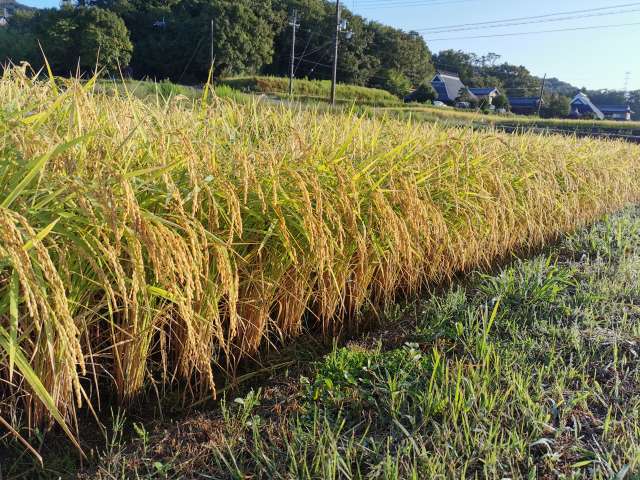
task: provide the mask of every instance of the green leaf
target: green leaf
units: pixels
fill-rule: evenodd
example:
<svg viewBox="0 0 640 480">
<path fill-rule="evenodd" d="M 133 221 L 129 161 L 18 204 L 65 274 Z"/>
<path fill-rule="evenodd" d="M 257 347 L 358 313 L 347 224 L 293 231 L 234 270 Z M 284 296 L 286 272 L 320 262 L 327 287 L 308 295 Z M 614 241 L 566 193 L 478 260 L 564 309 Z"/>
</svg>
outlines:
<svg viewBox="0 0 640 480">
<path fill-rule="evenodd" d="M 48 161 L 89 137 L 91 134 L 87 134 L 58 146 L 53 150 L 43 155 L 32 160 L 26 167 L 27 172 L 22 179 L 13 189 L 0 205 L 3 208 L 9 208 L 15 199 L 23 193 L 33 180 L 40 172 Z"/>
<path fill-rule="evenodd" d="M 17 338 L 18 334 L 18 323 L 19 315 L 18 311 L 19 299 L 19 280 L 17 271 L 14 269 L 11 276 L 9 291 L 9 297 L 10 305 L 9 309 L 10 315 L 9 336 L 8 341 L 7 351 L 9 358 L 9 381 L 12 382 L 14 369 L 15 359 L 18 342 Z"/>
<path fill-rule="evenodd" d="M 24 251 L 29 251 L 34 245 L 36 241 L 40 242 L 51 232 L 60 219 L 60 217 L 55 220 L 39 232 L 37 233 L 35 237 L 26 242 L 23 246 Z"/>
<path fill-rule="evenodd" d="M 31 388 L 33 392 L 44 405 L 52 416 L 79 451 L 84 455 L 81 448 L 72 432 L 70 430 L 63 417 L 58 409 L 54 400 L 30 365 L 23 353 L 20 347 L 15 349 L 15 365 Z M 10 333 L 0 325 L 0 345 L 6 352 L 10 352 L 12 347 Z"/>
<path fill-rule="evenodd" d="M 153 296 L 159 297 L 172 302 L 176 303 L 177 301 L 174 295 L 166 290 L 156 286 L 147 286 L 147 292 Z"/>
<path fill-rule="evenodd" d="M 583 460 L 573 464 L 572 467 L 573 468 L 578 469 L 576 468 L 581 468 L 589 465 L 593 463 L 593 460 L 589 459 L 585 460 Z"/>
<path fill-rule="evenodd" d="M 38 40 L 38 45 L 43 56 L 46 68 L 48 73 L 49 79 L 49 83 L 50 83 L 55 94 L 56 95 L 60 94 L 59 93 L 55 80 L 55 77 L 52 71 L 52 70 L 42 46 Z"/>
<path fill-rule="evenodd" d="M 613 480 L 624 480 L 629 472 L 631 467 L 627 464 L 622 467 L 622 468 L 616 475 Z"/>
</svg>

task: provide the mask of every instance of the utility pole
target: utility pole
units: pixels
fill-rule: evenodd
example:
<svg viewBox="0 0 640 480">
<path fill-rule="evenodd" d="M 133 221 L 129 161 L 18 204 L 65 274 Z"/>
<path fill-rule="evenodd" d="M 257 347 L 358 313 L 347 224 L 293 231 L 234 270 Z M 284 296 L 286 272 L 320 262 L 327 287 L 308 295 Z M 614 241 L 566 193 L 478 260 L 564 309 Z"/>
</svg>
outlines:
<svg viewBox="0 0 640 480">
<path fill-rule="evenodd" d="M 538 111 L 537 113 L 539 117 L 540 115 L 542 106 L 544 91 L 545 93 L 546 80 L 547 74 L 545 73 L 542 83 L 540 93 L 538 104 Z"/>
<path fill-rule="evenodd" d="M 297 9 L 294 9 L 292 22 L 288 24 L 292 26 L 292 45 L 291 52 L 290 71 L 289 90 L 289 94 L 292 98 L 293 94 L 293 90 L 295 71 L 295 57 L 296 37 L 296 33 L 297 29 L 300 25 L 298 23 L 298 13 Z"/>
<path fill-rule="evenodd" d="M 211 19 L 211 70 L 213 73 L 213 65 L 215 62 L 215 58 L 213 44 L 213 29 L 214 31 L 213 23 L 213 19 Z"/>
<path fill-rule="evenodd" d="M 334 53 L 333 74 L 332 78 L 331 99 L 331 105 L 335 105 L 336 100 L 337 78 L 338 55 L 339 49 L 339 36 L 341 28 L 341 11 L 340 0 L 336 0 L 336 26 L 334 42 Z"/>
</svg>

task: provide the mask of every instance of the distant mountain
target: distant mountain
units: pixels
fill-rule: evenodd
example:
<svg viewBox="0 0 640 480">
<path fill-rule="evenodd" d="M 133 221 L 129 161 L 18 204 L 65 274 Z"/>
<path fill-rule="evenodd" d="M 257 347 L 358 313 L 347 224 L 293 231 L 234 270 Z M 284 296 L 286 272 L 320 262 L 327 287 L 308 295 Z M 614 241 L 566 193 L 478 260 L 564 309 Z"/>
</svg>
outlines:
<svg viewBox="0 0 640 480">
<path fill-rule="evenodd" d="M 8 15 L 12 15 L 18 10 L 33 10 L 36 8 L 19 3 L 14 0 L 0 0 L 0 14 L 1 16 L 5 8 L 6 8 Z"/>
</svg>

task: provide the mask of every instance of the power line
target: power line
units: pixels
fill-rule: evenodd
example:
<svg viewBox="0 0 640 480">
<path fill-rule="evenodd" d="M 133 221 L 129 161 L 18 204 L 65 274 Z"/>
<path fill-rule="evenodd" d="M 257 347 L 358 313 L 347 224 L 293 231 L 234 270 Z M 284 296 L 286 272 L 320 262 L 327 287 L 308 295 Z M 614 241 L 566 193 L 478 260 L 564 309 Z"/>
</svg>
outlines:
<svg viewBox="0 0 640 480">
<path fill-rule="evenodd" d="M 448 31 L 470 30 L 476 27 L 483 28 L 494 28 L 533 23 L 541 23 L 565 21 L 577 18 L 596 17 L 607 15 L 615 15 L 636 12 L 640 12 L 640 9 L 636 9 L 620 11 L 610 11 L 613 9 L 640 5 L 640 1 L 606 7 L 560 12 L 541 15 L 463 24 L 449 25 L 452 30 L 444 30 L 448 27 L 436 27 L 426 28 L 420 30 L 433 34 Z M 535 31 L 519 32 L 513 32 L 498 34 L 443 38 L 427 39 L 428 42 L 483 38 L 497 38 L 561 32 L 604 29 L 640 25 L 640 22 L 567 28 Z M 311 35 L 309 36 L 303 53 L 299 56 L 293 56 L 297 63 L 296 71 L 304 63 L 312 66 L 311 73 L 317 67 L 330 69 L 336 67 L 327 63 L 307 60 L 306 58 L 324 50 L 327 45 L 323 45 L 307 53 L 313 35 L 327 38 L 331 38 L 317 31 L 307 30 Z M 539 84 L 538 85 L 511 87 L 505 84 L 504 88 L 509 91 L 531 91 L 539 89 Z M 387 0 L 385 4 L 404 5 L 416 3 L 416 0 L 402 1 Z M 363 6 L 372 6 L 380 1 L 374 0 L 370 2 L 359 0 L 358 5 Z M 420 2 L 424 4 L 438 4 L 439 0 L 428 2 Z M 470 66 L 474 72 L 479 70 L 481 66 Z M 370 79 L 384 79 L 377 76 L 371 76 Z M 509 24 L 520 20 L 526 20 L 526 22 Z M 437 63 L 439 69 L 446 64 Z M 458 69 L 457 65 L 451 67 Z"/>
<path fill-rule="evenodd" d="M 315 54 L 324 50 L 330 46 L 333 41 L 329 42 L 327 42 L 321 46 L 312 51 L 305 54 L 303 51 L 303 54 L 295 58 L 305 58 Z"/>
<path fill-rule="evenodd" d="M 564 32 L 594 30 L 611 28 L 615 28 L 640 25 L 640 22 L 636 22 L 632 23 L 614 24 L 584 27 L 580 27 L 546 30 L 539 31 L 519 32 L 473 36 L 427 39 L 428 42 L 444 41 L 465 40 L 473 39 L 496 38 L 510 37 L 540 34 Z"/>
<path fill-rule="evenodd" d="M 307 54 L 307 52 L 313 38 L 313 34 L 311 35 L 309 35 L 306 42 L 305 47 L 301 56 L 299 57 L 304 58 Z M 294 76 L 300 66 L 300 62 L 299 61 L 295 68 L 294 72 Z"/>
<path fill-rule="evenodd" d="M 602 11 L 620 8 L 634 7 L 640 5 L 640 2 L 635 2 L 631 3 L 621 4 L 605 7 L 559 12 L 541 15 L 520 17 L 488 21 L 469 23 L 448 25 L 419 29 L 413 29 L 416 31 L 425 31 L 451 29 L 455 29 L 463 27 L 486 25 L 508 22 L 513 22 L 527 20 L 548 18 L 558 16 L 579 14 Z"/>
<path fill-rule="evenodd" d="M 480 25 L 473 27 L 468 27 L 445 30 L 446 29 L 436 30 L 426 32 L 422 30 L 418 31 L 428 34 L 451 33 L 461 31 L 502 28 L 507 27 L 534 24 L 539 24 L 561 22 L 572 20 L 608 16 L 640 12 L 640 9 L 636 8 L 637 9 L 620 10 L 609 12 L 602 12 L 579 15 L 567 16 L 555 18 L 539 19 L 517 22 L 486 25 Z"/>
<path fill-rule="evenodd" d="M 319 66 L 331 69 L 333 68 L 333 66 L 325 63 L 308 60 L 302 59 L 303 58 L 298 58 L 299 61 L 305 63 L 313 65 L 315 68 L 315 66 Z"/>
<path fill-rule="evenodd" d="M 392 8 L 415 7 L 423 7 L 438 6 L 471 2 L 474 1 L 479 1 L 477 0 L 440 0 L 427 2 L 423 1 L 414 0 L 413 2 L 405 3 L 396 3 L 391 0 L 383 1 L 376 0 L 376 3 L 372 3 L 360 4 L 366 8 L 368 7 L 378 9 Z"/>
</svg>

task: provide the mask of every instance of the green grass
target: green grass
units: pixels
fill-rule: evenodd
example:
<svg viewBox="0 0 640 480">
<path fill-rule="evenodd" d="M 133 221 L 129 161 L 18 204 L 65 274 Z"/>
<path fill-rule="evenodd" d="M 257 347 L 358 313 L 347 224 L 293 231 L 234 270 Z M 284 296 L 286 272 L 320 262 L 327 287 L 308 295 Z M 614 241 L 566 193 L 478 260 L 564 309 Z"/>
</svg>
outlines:
<svg viewBox="0 0 640 480">
<path fill-rule="evenodd" d="M 179 478 L 258 479 L 423 479 L 427 478 L 634 479 L 640 475 L 640 224 L 640 211 L 631 209 L 563 239 L 552 250 L 528 260 L 517 260 L 493 274 L 475 274 L 467 284 L 388 311 L 384 330 L 335 349 L 323 359 L 292 373 L 279 376 L 238 398 L 229 397 L 216 411 L 197 415 L 169 427 L 163 424 L 128 446 L 105 456 L 90 478 L 175 479 Z"/>
<path fill-rule="evenodd" d="M 583 131 L 621 132 L 629 134 L 640 135 L 640 122 L 622 122 L 605 120 L 601 121 L 551 118 L 545 119 L 534 116 L 485 114 L 478 112 L 465 111 L 449 108 L 442 108 L 423 105 L 409 105 L 401 107 L 395 107 L 381 108 L 380 112 L 397 115 L 401 118 L 412 118 L 417 120 L 475 124 L 493 126 L 506 125 L 526 128 L 533 127 L 568 129 Z"/>
<path fill-rule="evenodd" d="M 222 79 L 219 83 L 240 91 L 273 95 L 284 97 L 288 95 L 289 87 L 289 79 L 280 77 L 251 76 Z M 400 105 L 401 100 L 389 92 L 379 89 L 343 84 L 338 84 L 336 96 L 338 101 L 342 103 L 352 103 L 376 105 Z M 294 97 L 303 100 L 325 100 L 329 98 L 331 89 L 331 82 L 327 80 L 316 80 L 296 79 L 294 83 Z"/>
<path fill-rule="evenodd" d="M 98 83 L 99 90 L 109 95 L 118 95 L 130 94 L 136 98 L 147 102 L 154 101 L 164 102 L 171 99 L 176 99 L 194 102 L 202 98 L 203 92 L 202 88 L 184 85 L 176 84 L 166 80 L 158 82 L 143 80 L 100 80 Z M 226 85 L 219 85 L 213 88 L 217 97 L 233 100 L 237 102 L 243 102 L 249 99 L 248 95 L 232 88 Z"/>
</svg>

